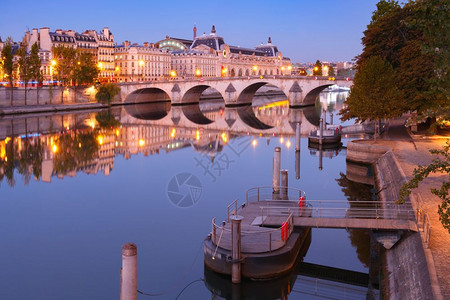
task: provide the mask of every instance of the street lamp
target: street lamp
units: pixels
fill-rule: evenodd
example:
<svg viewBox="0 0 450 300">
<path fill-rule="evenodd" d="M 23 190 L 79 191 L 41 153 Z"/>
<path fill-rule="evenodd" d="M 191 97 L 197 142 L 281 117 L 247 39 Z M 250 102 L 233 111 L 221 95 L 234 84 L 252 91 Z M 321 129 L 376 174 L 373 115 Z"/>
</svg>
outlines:
<svg viewBox="0 0 450 300">
<path fill-rule="evenodd" d="M 175 70 L 171 70 L 170 75 L 172 77 L 176 77 L 177 76 L 177 72 Z"/>
<path fill-rule="evenodd" d="M 195 75 L 199 77 L 200 75 L 201 77 L 201 70 L 200 69 L 196 69 L 195 71 Z"/>
</svg>

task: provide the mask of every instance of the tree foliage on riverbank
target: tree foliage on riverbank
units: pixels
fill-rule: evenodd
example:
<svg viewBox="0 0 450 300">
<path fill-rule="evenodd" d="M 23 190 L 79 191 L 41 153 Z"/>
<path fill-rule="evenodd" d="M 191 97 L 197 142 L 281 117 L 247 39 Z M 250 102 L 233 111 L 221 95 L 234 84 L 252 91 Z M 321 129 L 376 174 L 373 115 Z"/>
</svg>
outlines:
<svg viewBox="0 0 450 300">
<path fill-rule="evenodd" d="M 442 202 L 438 207 L 439 218 L 444 227 L 450 232 L 450 199 L 449 195 L 450 181 L 450 141 L 447 142 L 443 149 L 436 149 L 430 150 L 430 153 L 441 156 L 432 161 L 432 163 L 427 166 L 418 166 L 413 173 L 413 178 L 403 185 L 400 191 L 400 202 L 403 203 L 406 197 L 410 195 L 412 190 L 418 187 L 419 183 L 433 173 L 443 173 L 448 177 L 446 181 L 444 181 L 439 189 L 431 189 L 431 192 L 440 198 Z"/>
<path fill-rule="evenodd" d="M 112 101 L 114 97 L 120 93 L 120 88 L 117 84 L 113 83 L 106 83 L 97 88 L 97 92 L 95 96 L 96 100 L 100 102 L 100 103 L 111 104 Z"/>
<path fill-rule="evenodd" d="M 391 65 L 394 72 L 393 83 L 378 86 L 378 90 L 394 88 L 400 91 L 401 96 L 396 102 L 396 107 L 402 112 L 416 111 L 419 120 L 429 117 L 435 117 L 442 121 L 450 119 L 450 105 L 448 87 L 450 81 L 448 69 L 449 65 L 449 56 L 448 47 L 450 43 L 449 34 L 449 12 L 447 0 L 422 0 L 410 1 L 401 6 L 398 1 L 382 0 L 377 5 L 377 10 L 373 13 L 371 21 L 366 30 L 362 39 L 363 51 L 357 58 L 357 73 L 363 72 L 368 65 L 367 62 L 375 56 L 379 57 Z M 349 101 L 358 102 L 359 95 L 355 90 L 364 88 L 363 83 L 355 81 L 350 94 Z M 346 118 L 355 117 L 361 119 L 355 106 L 351 106 L 342 112 Z M 371 119 L 376 119 L 378 115 L 375 111 Z M 373 85 L 381 83 L 375 81 Z M 378 76 L 383 76 L 382 71 Z"/>
</svg>

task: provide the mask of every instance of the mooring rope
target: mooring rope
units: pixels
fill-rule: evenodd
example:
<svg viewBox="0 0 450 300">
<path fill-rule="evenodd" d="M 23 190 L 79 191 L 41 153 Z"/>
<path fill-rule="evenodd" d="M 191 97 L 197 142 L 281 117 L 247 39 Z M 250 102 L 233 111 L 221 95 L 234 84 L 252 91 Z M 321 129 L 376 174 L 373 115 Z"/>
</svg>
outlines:
<svg viewBox="0 0 450 300">
<path fill-rule="evenodd" d="M 212 257 L 212 259 L 215 259 L 215 256 L 217 252 L 217 250 L 219 246 L 224 230 L 224 227 L 222 227 L 222 230 L 220 235 L 219 240 L 216 246 L 216 248 Z"/>
<path fill-rule="evenodd" d="M 161 296 L 166 294 L 172 291 L 176 288 L 180 286 L 180 284 L 186 277 L 192 269 L 196 262 L 201 251 L 200 251 L 203 247 L 203 241 L 202 241 L 199 249 L 194 260 L 190 266 L 175 283 L 175 284 L 170 287 L 167 289 L 161 292 L 155 293 L 147 293 L 140 290 L 137 290 L 138 293 L 147 296 L 153 296 L 153 297 L 157 296 Z M 188 286 L 193 283 L 192 281 Z M 186 288 L 188 287 L 186 286 L 182 291 Z M 178 297 L 181 293 L 177 296 L 178 299 Z M 198 281 L 198 280 L 199 279 L 195 280 Z"/>
</svg>

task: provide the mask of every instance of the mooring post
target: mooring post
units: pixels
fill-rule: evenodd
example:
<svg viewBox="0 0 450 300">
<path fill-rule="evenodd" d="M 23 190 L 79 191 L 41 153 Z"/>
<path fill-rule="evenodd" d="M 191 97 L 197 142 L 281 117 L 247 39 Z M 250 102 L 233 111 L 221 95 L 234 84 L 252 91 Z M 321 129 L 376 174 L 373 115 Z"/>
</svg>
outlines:
<svg viewBox="0 0 450 300">
<path fill-rule="evenodd" d="M 273 164 L 273 193 L 279 193 L 280 187 L 280 178 L 281 158 L 281 148 L 279 147 L 275 147 L 274 153 Z"/>
<path fill-rule="evenodd" d="M 295 154 L 295 168 L 296 178 L 297 180 L 300 179 L 300 151 L 296 151 Z"/>
<path fill-rule="evenodd" d="M 288 200 L 288 170 L 284 170 L 286 169 L 282 170 L 281 171 L 281 181 L 282 199 L 284 200 Z"/>
<path fill-rule="evenodd" d="M 122 259 L 121 282 L 121 289 L 120 300 L 137 300 L 137 246 L 133 243 L 128 243 L 122 246 Z"/>
<path fill-rule="evenodd" d="M 232 239 L 232 283 L 241 283 L 241 223 L 244 217 L 239 215 L 234 215 L 230 217 L 231 221 Z"/>
<path fill-rule="evenodd" d="M 301 124 L 300 122 L 296 124 L 296 128 L 295 141 L 295 151 L 300 151 L 300 141 L 301 137 L 300 136 L 301 128 Z"/>
</svg>

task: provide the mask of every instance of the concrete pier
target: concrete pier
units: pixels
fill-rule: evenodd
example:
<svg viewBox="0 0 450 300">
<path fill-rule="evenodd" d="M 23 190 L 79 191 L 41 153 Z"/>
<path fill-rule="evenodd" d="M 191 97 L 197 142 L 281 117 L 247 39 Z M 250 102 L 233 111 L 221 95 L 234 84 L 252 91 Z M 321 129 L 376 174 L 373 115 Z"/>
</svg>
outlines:
<svg viewBox="0 0 450 300">
<path fill-rule="evenodd" d="M 232 258 L 233 262 L 232 267 L 232 283 L 241 283 L 241 223 L 244 217 L 239 215 L 235 215 L 230 217 L 231 221 L 232 241 Z"/>
<path fill-rule="evenodd" d="M 280 178 L 281 158 L 281 149 L 280 147 L 276 147 L 274 151 L 273 166 L 273 189 L 273 193 L 279 193 L 280 189 Z"/>
<path fill-rule="evenodd" d="M 122 246 L 122 260 L 121 281 L 121 285 L 120 300 L 137 300 L 137 248 L 135 244 L 131 243 L 128 243 Z"/>
</svg>

